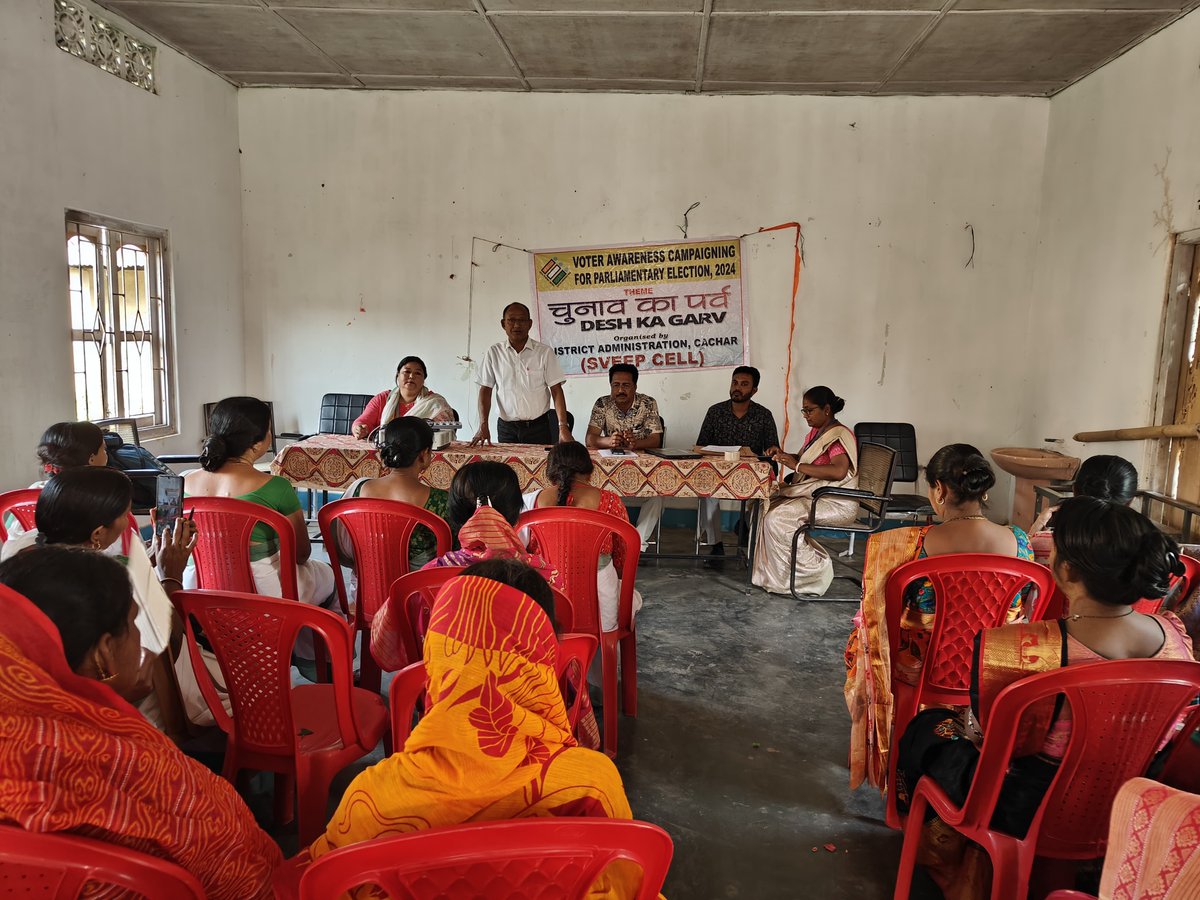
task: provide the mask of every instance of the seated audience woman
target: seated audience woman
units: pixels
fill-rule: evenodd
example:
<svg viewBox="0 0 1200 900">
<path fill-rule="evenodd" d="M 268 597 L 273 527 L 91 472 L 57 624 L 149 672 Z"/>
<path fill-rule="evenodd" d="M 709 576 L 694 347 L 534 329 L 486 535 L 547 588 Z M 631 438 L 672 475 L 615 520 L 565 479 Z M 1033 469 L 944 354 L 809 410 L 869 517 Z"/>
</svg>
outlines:
<svg viewBox="0 0 1200 900">
<path fill-rule="evenodd" d="M 542 816 L 632 818 L 618 770 L 604 754 L 576 746 L 556 676 L 556 637 L 553 622 L 553 597 L 545 579 L 528 567 L 484 563 L 447 583 L 434 602 L 423 652 L 433 704 L 410 735 L 404 747 L 358 775 L 347 788 L 327 830 L 307 851 L 312 860 L 343 846 L 383 836 L 464 823 Z M 631 897 L 637 884 L 620 878 L 628 872 L 608 869 L 588 897 Z M 485 576 L 506 577 L 508 585 Z"/>
<path fill-rule="evenodd" d="M 364 498 L 394 500 L 418 506 L 446 519 L 448 509 L 448 493 L 444 490 L 427 486 L 420 481 L 420 476 L 432 462 L 434 432 L 423 419 L 403 415 L 384 426 L 380 446 L 380 458 L 389 473 L 377 478 L 363 478 L 351 483 L 343 498 Z M 410 538 L 408 552 L 410 569 L 419 569 L 436 556 L 436 541 L 432 532 L 423 526 L 418 526 Z M 339 547 L 345 560 L 352 551 L 348 536 L 343 533 L 339 536 Z"/>
<path fill-rule="evenodd" d="M 813 492 L 822 487 L 857 487 L 858 446 L 853 432 L 835 418 L 846 404 L 826 386 L 816 386 L 804 393 L 802 412 L 810 429 L 798 454 L 788 454 L 778 447 L 768 448 L 767 454 L 783 466 L 795 470 L 790 483 L 783 486 L 771 501 L 764 519 L 755 552 L 752 582 L 772 593 L 790 593 L 790 561 L 793 536 L 798 528 L 807 522 L 811 511 Z M 795 568 L 797 590 L 804 594 L 823 595 L 833 579 L 833 567 L 827 553 L 816 544 L 805 541 L 798 544 Z M 853 522 L 859 513 L 858 501 L 832 497 L 820 501 L 817 509 L 818 524 L 833 526 Z"/>
<path fill-rule="evenodd" d="M 979 715 L 989 709 L 1001 690 L 1022 678 L 1068 665 L 1123 659 L 1192 659 L 1192 648 L 1181 622 L 1171 613 L 1141 615 L 1131 608 L 1139 599 L 1162 597 L 1173 575 L 1183 574 L 1176 543 L 1144 516 L 1120 504 L 1081 496 L 1065 501 L 1052 518 L 1053 540 L 1051 567 L 1057 585 L 1069 599 L 1071 615 L 1060 620 L 1015 623 L 980 633 L 971 677 L 979 692 L 972 696 L 972 717 L 944 709 L 927 709 L 913 718 L 899 743 L 897 801 L 906 810 L 912 788 L 922 776 L 932 777 L 957 805 L 965 800 L 979 755 L 977 744 L 988 723 Z M 1049 704 L 1026 712 L 1022 725 L 1029 727 L 1004 780 L 992 827 L 1023 838 L 1064 754 L 1071 731 L 1071 713 L 1068 705 Z M 986 871 L 979 877 L 978 856 L 965 841 L 949 838 L 947 828 L 935 820 L 925 827 L 930 871 L 945 891 L 953 885 L 953 897 L 988 896 Z M 1019 651 L 1032 644 L 1045 649 L 1034 656 Z"/>
<path fill-rule="evenodd" d="M 398 417 L 407 416 L 440 421 L 454 421 L 455 414 L 445 398 L 425 387 L 427 372 L 424 362 L 416 356 L 406 356 L 398 365 L 395 378 L 395 386 L 378 394 L 367 404 L 362 413 L 352 424 L 351 432 L 355 438 L 365 439 L 374 430 Z"/>
<path fill-rule="evenodd" d="M 593 487 L 589 481 L 595 466 L 585 445 L 577 442 L 556 444 L 548 453 L 547 475 L 553 486 L 542 489 L 537 495 L 532 508 L 569 507 L 601 511 L 628 523 L 628 514 L 620 496 L 610 490 Z M 597 583 L 602 631 L 610 631 L 616 629 L 620 589 L 618 567 L 623 561 L 624 547 L 609 536 L 602 545 L 597 574 Z M 635 589 L 633 604 L 634 614 L 642 607 L 642 595 Z"/>
<path fill-rule="evenodd" d="M 63 546 L 100 551 L 117 543 L 127 530 L 133 487 L 124 473 L 107 467 L 84 467 L 63 470 L 49 480 L 38 498 L 36 517 L 37 546 Z M 152 562 L 140 540 L 130 541 L 127 553 L 114 557 L 127 567 L 136 607 L 136 621 L 144 652 L 138 668 L 137 696 L 125 695 L 157 728 L 163 724 L 157 698 L 151 696 L 154 666 L 159 655 L 167 649 L 172 636 L 173 612 L 163 587 L 173 590 L 183 587 L 181 580 L 195 542 L 194 523 L 180 517 L 172 529 L 155 538 L 152 547 L 158 578 L 149 577 Z"/>
<path fill-rule="evenodd" d="M 1111 455 L 1097 455 L 1089 458 L 1080 465 L 1073 483 L 1073 495 L 1078 496 L 1088 496 L 1129 506 L 1138 491 L 1138 474 L 1133 464 L 1119 456 Z M 1047 507 L 1039 516 L 1030 528 L 1029 537 L 1036 561 L 1044 564 L 1048 562 L 1052 545 L 1052 535 L 1048 528 L 1048 523 L 1056 507 Z"/>
<path fill-rule="evenodd" d="M 203 885 L 208 897 L 229 900 L 272 897 L 270 875 L 282 858 L 276 845 L 260 828 L 232 785 L 186 755 L 137 713 L 126 699 L 136 696 L 141 649 L 129 579 L 120 564 L 98 552 L 58 546 L 34 548 L 0 565 L 0 583 L 23 596 L 5 595 L 0 627 L 0 702 L 6 737 L 0 744 L 0 818 L 29 830 L 77 833 L 173 861 L 192 873 Z"/>
<path fill-rule="evenodd" d="M 515 530 L 522 508 L 522 497 L 516 473 L 504 462 L 480 461 L 466 465 L 455 474 L 450 486 L 447 518 L 458 549 L 428 563 L 424 568 L 439 566 L 465 566 L 491 558 L 516 558 L 532 566 L 553 586 L 560 587 L 558 574 L 549 563 L 537 555 L 528 551 Z"/>
<path fill-rule="evenodd" d="M 885 530 L 869 537 L 863 569 L 863 600 L 846 648 L 848 672 L 844 693 L 852 716 L 851 749 L 851 787 L 857 787 L 865 779 L 882 790 L 886 779 L 885 761 L 890 742 L 891 670 L 885 621 L 885 590 L 888 577 L 895 568 L 914 559 L 953 553 L 990 553 L 1032 560 L 1027 534 L 1017 527 L 995 525 L 982 514 L 988 491 L 995 483 L 995 474 L 978 449 L 968 444 L 950 444 L 936 452 L 926 468 L 930 502 L 941 521 L 938 525 Z M 917 684 L 936 614 L 936 596 L 929 580 L 914 583 L 905 594 L 895 666 L 905 683 Z M 1024 590 L 1013 598 L 1008 620 L 1013 622 L 1024 613 L 1026 598 Z"/>
<path fill-rule="evenodd" d="M 101 429 L 90 421 L 55 423 L 43 433 L 36 452 L 43 478 L 31 484 L 30 488 L 42 488 L 48 478 L 66 469 L 88 466 L 102 467 L 107 465 L 108 457 Z M 4 525 L 8 535 L 8 540 L 0 551 L 0 561 L 33 544 L 34 536 L 27 534 L 15 516 L 8 512 L 5 517 Z"/>
<path fill-rule="evenodd" d="M 333 570 L 325 562 L 311 559 L 311 545 L 303 513 L 295 490 L 286 478 L 271 475 L 255 468 L 254 462 L 268 452 L 271 442 L 269 406 L 253 397 L 230 397 L 219 402 L 210 414 L 209 431 L 200 455 L 201 469 L 185 473 L 185 497 L 225 497 L 249 501 L 281 513 L 289 519 L 295 534 L 299 599 L 309 604 L 324 605 L 335 600 Z M 260 524 L 252 531 L 250 552 L 257 590 L 260 594 L 279 597 L 282 591 L 279 575 L 279 541 L 273 530 Z M 311 647 L 297 651 L 302 657 L 311 658 Z M 194 570 L 190 570 L 188 581 L 192 580 Z"/>
<path fill-rule="evenodd" d="M 510 467 L 500 462 L 480 461 L 465 465 L 453 476 L 448 497 L 448 522 L 459 548 L 430 561 L 422 568 L 445 567 L 464 567 L 490 559 L 516 559 L 530 566 L 552 585 L 558 586 L 558 574 L 548 562 L 528 552 L 514 529 L 521 511 L 522 500 L 518 478 Z M 413 661 L 407 659 L 401 638 L 404 610 L 390 602 L 385 602 L 372 620 L 371 653 L 384 671 L 398 670 Z"/>
</svg>

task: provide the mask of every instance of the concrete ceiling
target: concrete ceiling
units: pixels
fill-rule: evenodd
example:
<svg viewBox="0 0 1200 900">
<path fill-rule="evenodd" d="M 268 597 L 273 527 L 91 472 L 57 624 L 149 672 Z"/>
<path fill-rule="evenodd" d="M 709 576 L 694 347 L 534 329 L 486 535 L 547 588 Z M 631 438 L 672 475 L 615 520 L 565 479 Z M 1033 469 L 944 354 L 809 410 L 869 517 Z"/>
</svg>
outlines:
<svg viewBox="0 0 1200 900">
<path fill-rule="evenodd" d="M 815 94 L 970 94 L 1053 95 L 1200 4 L 1200 0 L 99 0 L 100 4 L 238 85 L 416 89 L 438 88 L 555 91 L 626 91 Z"/>
</svg>

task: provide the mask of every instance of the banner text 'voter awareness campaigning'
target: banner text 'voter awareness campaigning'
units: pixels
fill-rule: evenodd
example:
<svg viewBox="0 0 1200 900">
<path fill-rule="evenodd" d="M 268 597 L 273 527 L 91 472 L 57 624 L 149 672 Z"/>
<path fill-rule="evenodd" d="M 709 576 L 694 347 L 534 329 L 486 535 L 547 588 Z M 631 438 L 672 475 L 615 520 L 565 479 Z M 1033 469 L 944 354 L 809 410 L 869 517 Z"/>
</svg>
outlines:
<svg viewBox="0 0 1200 900">
<path fill-rule="evenodd" d="M 530 254 L 540 340 L 554 348 L 567 376 L 605 373 L 615 363 L 631 363 L 643 371 L 667 371 L 736 366 L 747 361 L 741 241 L 738 237 L 697 241 L 538 251 Z"/>
</svg>

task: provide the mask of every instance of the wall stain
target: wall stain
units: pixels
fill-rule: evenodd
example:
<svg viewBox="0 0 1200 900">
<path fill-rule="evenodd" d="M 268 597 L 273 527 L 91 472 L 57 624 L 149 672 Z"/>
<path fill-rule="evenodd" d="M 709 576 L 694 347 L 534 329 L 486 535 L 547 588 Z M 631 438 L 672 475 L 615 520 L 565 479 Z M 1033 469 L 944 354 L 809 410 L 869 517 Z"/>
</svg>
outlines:
<svg viewBox="0 0 1200 900">
<path fill-rule="evenodd" d="M 890 323 L 885 323 L 881 368 L 881 372 L 877 384 L 882 387 L 885 378 L 887 361 L 887 348 L 890 331 Z"/>
<path fill-rule="evenodd" d="M 1157 254 L 1170 240 L 1175 230 L 1173 223 L 1173 203 L 1170 190 L 1171 184 L 1167 171 L 1171 154 L 1171 148 L 1167 146 L 1163 165 L 1154 164 L 1153 168 L 1155 176 L 1159 179 L 1162 185 L 1162 201 L 1159 208 L 1153 212 L 1153 221 L 1155 226 L 1163 227 L 1165 233 L 1160 241 L 1152 247 L 1152 253 Z"/>
</svg>

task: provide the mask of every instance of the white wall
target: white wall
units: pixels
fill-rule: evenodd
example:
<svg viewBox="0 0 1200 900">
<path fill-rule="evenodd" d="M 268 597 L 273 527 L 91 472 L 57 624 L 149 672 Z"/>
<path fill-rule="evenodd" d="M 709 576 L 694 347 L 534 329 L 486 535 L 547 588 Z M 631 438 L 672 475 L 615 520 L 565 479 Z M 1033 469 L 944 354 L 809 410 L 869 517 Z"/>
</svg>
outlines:
<svg viewBox="0 0 1200 900">
<path fill-rule="evenodd" d="M 76 418 L 71 365 L 64 211 L 71 208 L 169 229 L 172 246 L 182 436 L 153 445 L 160 452 L 195 449 L 202 430 L 200 404 L 244 387 L 240 209 L 236 91 L 222 80 L 170 50 L 159 47 L 157 70 L 160 94 L 155 96 L 54 47 L 52 3 L 4 3 L 5 50 L 0 56 L 0 252 L 0 365 L 5 409 L 0 485 L 24 485 L 35 476 L 34 447 L 45 425 Z"/>
<path fill-rule="evenodd" d="M 736 234 L 795 219 L 804 225 L 806 262 L 797 309 L 790 448 L 802 436 L 801 388 L 825 382 L 847 399 L 845 420 L 912 420 L 918 427 L 922 457 L 949 440 L 975 441 L 984 449 L 1012 443 L 1023 430 L 1023 369 L 1035 243 L 1049 102 L 1037 99 L 746 97 L 274 90 L 240 92 L 248 387 L 276 401 L 280 426 L 314 427 L 321 393 L 332 390 L 371 392 L 387 387 L 399 356 L 423 354 L 433 386 L 474 423 L 474 391 L 457 356 L 480 357 L 487 344 L 502 337 L 498 322 L 503 304 L 529 294 L 527 265 L 522 254 L 477 243 L 472 293 L 472 235 L 532 248 L 670 239 L 690 203 L 702 201 L 690 217 L 692 237 Z M 781 419 L 791 279 L 791 238 L 781 235 L 748 242 L 752 355 L 765 376 L 759 398 Z M 674 445 L 691 443 L 707 405 L 727 396 L 728 372 L 645 377 L 643 389 L 660 397 Z M 569 380 L 568 405 L 581 418 L 607 386 L 602 377 Z M 968 268 L 971 238 L 965 224 L 974 226 L 977 251 Z"/>
<path fill-rule="evenodd" d="M 1154 442 L 1081 445 L 1068 440 L 1075 432 L 1151 424 L 1160 329 L 1170 264 L 1168 234 L 1200 227 L 1200 118 L 1196 114 L 1200 85 L 1196 49 L 1200 44 L 1200 14 L 1193 13 L 1051 100 L 1040 231 L 1033 295 L 1031 386 L 1024 440 L 1067 437 L 1067 451 L 1082 456 L 1110 452 L 1122 454 L 1144 468 Z"/>
</svg>

